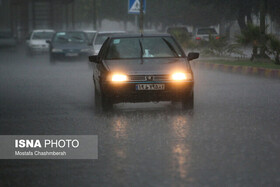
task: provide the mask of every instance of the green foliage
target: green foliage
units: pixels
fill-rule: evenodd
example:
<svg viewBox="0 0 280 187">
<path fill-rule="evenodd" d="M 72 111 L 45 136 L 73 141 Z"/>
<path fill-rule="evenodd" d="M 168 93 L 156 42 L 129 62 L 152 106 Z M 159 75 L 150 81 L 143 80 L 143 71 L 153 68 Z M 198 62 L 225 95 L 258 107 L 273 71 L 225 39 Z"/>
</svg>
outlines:
<svg viewBox="0 0 280 187">
<path fill-rule="evenodd" d="M 241 34 L 236 36 L 236 42 L 242 45 L 251 45 L 252 47 L 252 53 L 251 60 L 253 60 L 257 57 L 260 57 L 260 54 L 258 54 L 258 48 L 262 47 L 261 46 L 261 33 L 260 26 L 257 26 L 252 24 L 248 24 L 246 28 L 241 33 Z M 269 41 L 267 40 L 269 39 L 267 33 L 265 36 L 265 42 Z M 266 51 L 268 50 L 266 49 L 265 49 Z"/>
<path fill-rule="evenodd" d="M 191 39 L 190 34 L 187 30 L 180 28 L 172 28 L 168 31 L 180 44 L 181 45 L 185 48 L 186 48 Z"/>
<path fill-rule="evenodd" d="M 261 39 L 260 31 L 260 27 L 252 24 L 248 24 L 247 28 L 239 35 L 237 35 L 237 43 L 243 44 L 246 45 L 251 44 L 255 46 L 258 46 L 260 43 L 260 37 Z"/>
<path fill-rule="evenodd" d="M 274 56 L 275 60 L 275 64 L 280 65 L 280 58 L 279 60 L 280 52 L 280 41 L 277 37 L 273 35 L 269 35 L 268 38 L 269 36 L 269 40 L 267 46 L 270 53 L 271 54 Z"/>
<path fill-rule="evenodd" d="M 201 48 L 203 46 L 204 48 L 202 52 L 206 55 L 223 56 L 229 56 L 233 54 L 236 54 L 242 57 L 244 54 L 240 48 L 241 46 L 238 44 L 229 44 L 226 38 L 225 37 L 221 37 L 218 39 L 215 38 L 210 36 L 209 41 L 210 42 L 204 41 L 203 40 L 200 44 Z"/>
</svg>

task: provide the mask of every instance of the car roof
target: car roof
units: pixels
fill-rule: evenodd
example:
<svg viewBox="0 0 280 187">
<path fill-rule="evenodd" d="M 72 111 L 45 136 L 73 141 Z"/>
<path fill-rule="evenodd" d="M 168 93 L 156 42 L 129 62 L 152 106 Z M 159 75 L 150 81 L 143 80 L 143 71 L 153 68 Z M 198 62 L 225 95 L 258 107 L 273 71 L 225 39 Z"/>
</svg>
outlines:
<svg viewBox="0 0 280 187">
<path fill-rule="evenodd" d="M 56 31 L 56 33 L 62 33 L 60 32 L 71 33 L 84 33 L 87 34 L 83 31 L 70 31 L 72 30 L 68 31 L 62 31 L 64 30 L 60 31 Z"/>
<path fill-rule="evenodd" d="M 148 33 L 150 34 L 146 34 L 144 33 L 143 35 L 136 33 L 129 34 L 125 33 L 127 34 L 117 34 L 113 36 L 109 37 L 112 38 L 132 38 L 145 37 L 143 38 L 148 37 L 171 37 L 171 35 L 167 33 L 161 34 L 152 34 Z"/>
<path fill-rule="evenodd" d="M 82 32 L 91 33 L 96 33 L 98 31 L 92 30 L 85 30 Z"/>
<path fill-rule="evenodd" d="M 33 32 L 56 32 L 54 30 L 50 29 L 40 29 L 36 30 L 31 31 Z"/>
<path fill-rule="evenodd" d="M 124 31 L 99 31 L 98 34 L 109 34 L 122 33 L 127 33 Z"/>
<path fill-rule="evenodd" d="M 85 31 L 75 30 L 66 30 L 68 31 L 64 30 L 59 30 L 55 32 L 83 32 Z"/>
</svg>

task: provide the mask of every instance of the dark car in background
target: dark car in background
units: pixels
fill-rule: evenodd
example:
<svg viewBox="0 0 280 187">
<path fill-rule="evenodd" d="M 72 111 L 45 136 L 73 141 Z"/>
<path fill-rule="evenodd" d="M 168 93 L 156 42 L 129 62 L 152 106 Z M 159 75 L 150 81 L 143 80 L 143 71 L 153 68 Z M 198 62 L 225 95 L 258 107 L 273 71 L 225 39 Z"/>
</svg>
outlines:
<svg viewBox="0 0 280 187">
<path fill-rule="evenodd" d="M 95 99 L 97 107 L 101 106 L 105 110 L 111 109 L 115 103 L 126 102 L 175 101 L 180 101 L 184 109 L 193 109 L 194 95 L 193 90 L 194 82 L 192 70 L 189 61 L 198 58 L 199 53 L 189 53 L 187 57 L 182 49 L 171 35 L 167 34 L 156 35 L 122 35 L 109 37 L 104 43 L 98 55 L 90 56 L 89 60 L 95 64 L 94 67 L 93 77 L 95 88 Z"/>
<path fill-rule="evenodd" d="M 79 31 L 63 31 L 61 32 L 56 32 L 53 37 L 51 41 L 46 41 L 51 44 L 50 45 L 50 61 L 53 62 L 60 59 L 75 58 L 87 58 L 91 51 L 91 48 L 86 33 Z"/>
</svg>

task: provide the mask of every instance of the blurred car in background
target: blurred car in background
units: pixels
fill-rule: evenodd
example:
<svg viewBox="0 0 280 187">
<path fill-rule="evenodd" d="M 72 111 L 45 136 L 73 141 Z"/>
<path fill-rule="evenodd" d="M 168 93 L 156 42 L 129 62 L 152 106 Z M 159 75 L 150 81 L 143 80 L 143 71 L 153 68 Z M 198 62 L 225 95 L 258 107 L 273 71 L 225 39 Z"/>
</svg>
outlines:
<svg viewBox="0 0 280 187">
<path fill-rule="evenodd" d="M 92 41 L 93 50 L 93 54 L 96 55 L 98 54 L 101 48 L 101 47 L 106 39 L 111 36 L 118 34 L 121 34 L 126 32 L 124 31 L 101 31 L 103 32 L 98 32 L 95 36 Z"/>
<path fill-rule="evenodd" d="M 9 30 L 0 30 L 0 47 L 16 47 L 17 41 L 15 37 L 13 36 L 11 31 Z"/>
<path fill-rule="evenodd" d="M 27 55 L 31 56 L 35 54 L 46 52 L 50 51 L 49 50 L 49 44 L 45 42 L 47 41 L 45 40 L 50 40 L 55 32 L 54 30 L 33 30 L 30 34 L 26 39 L 27 49 Z"/>
<path fill-rule="evenodd" d="M 87 36 L 85 32 L 79 31 L 64 31 L 60 32 L 56 32 L 51 40 L 46 41 L 50 44 L 50 62 L 54 62 L 59 59 L 84 57 L 88 57 L 92 51 L 92 47 L 91 47 Z"/>
<path fill-rule="evenodd" d="M 97 32 L 98 31 L 92 30 L 84 30 L 85 34 L 86 33 L 89 40 L 90 41 L 92 41 L 95 36 Z"/>
<path fill-rule="evenodd" d="M 220 37 L 217 32 L 214 28 L 198 28 L 195 33 L 195 40 L 200 41 L 209 41 L 209 38 L 212 37 L 215 39 L 220 39 Z"/>
</svg>

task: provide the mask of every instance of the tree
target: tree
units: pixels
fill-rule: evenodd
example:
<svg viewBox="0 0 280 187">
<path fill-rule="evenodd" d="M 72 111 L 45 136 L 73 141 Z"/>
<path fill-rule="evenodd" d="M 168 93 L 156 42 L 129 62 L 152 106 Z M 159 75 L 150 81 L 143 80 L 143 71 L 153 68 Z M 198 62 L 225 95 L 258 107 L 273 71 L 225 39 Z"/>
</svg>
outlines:
<svg viewBox="0 0 280 187">
<path fill-rule="evenodd" d="M 237 42 L 241 44 L 248 45 L 252 45 L 252 53 L 251 60 L 253 60 L 256 56 L 257 58 L 258 48 L 260 44 L 261 35 L 260 34 L 260 27 L 258 26 L 252 25 L 254 24 L 250 24 L 248 25 L 247 25 L 246 29 L 243 30 L 239 36 L 237 36 Z"/>
</svg>

